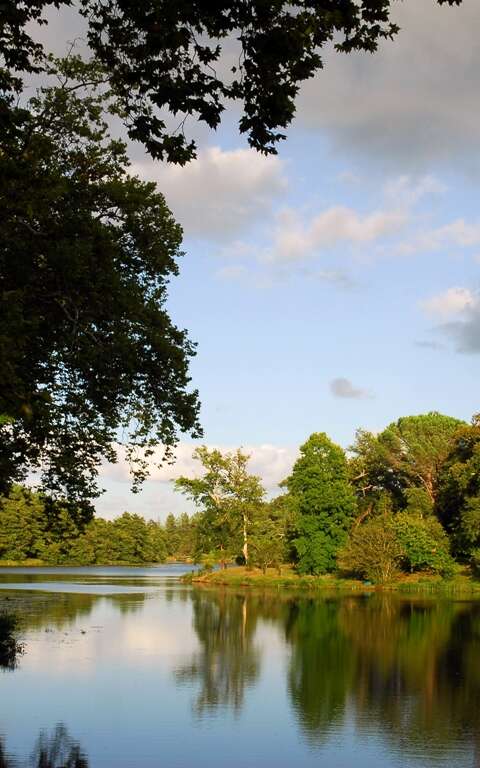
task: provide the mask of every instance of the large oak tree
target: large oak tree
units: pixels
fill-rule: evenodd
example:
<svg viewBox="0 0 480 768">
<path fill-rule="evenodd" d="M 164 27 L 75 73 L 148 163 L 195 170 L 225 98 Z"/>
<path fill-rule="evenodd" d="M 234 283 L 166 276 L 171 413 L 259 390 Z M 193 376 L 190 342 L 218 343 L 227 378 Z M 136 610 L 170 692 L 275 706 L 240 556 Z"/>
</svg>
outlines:
<svg viewBox="0 0 480 768">
<path fill-rule="evenodd" d="M 188 361 L 195 351 L 185 332 L 173 324 L 165 308 L 168 280 L 177 273 L 182 233 L 154 185 L 129 175 L 124 143 L 110 139 L 103 118 L 102 71 L 72 57 L 64 62 L 50 62 L 60 81 L 31 98 L 25 109 L 17 109 L 15 124 L 0 136 L 0 206 L 2 213 L 0 237 L 0 484 L 5 487 L 34 470 L 42 474 L 45 490 L 82 503 L 98 494 L 96 479 L 100 462 L 115 459 L 115 444 L 125 442 L 138 481 L 144 476 L 149 453 L 160 443 L 168 454 L 180 431 L 199 435 L 197 392 L 189 390 Z"/>
</svg>

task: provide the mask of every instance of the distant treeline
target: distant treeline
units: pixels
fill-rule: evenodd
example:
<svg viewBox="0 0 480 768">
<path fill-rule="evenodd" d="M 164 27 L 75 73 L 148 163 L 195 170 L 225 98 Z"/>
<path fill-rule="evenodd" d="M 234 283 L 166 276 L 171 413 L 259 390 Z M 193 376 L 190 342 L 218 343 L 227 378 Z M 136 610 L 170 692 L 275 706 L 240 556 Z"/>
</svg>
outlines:
<svg viewBox="0 0 480 768">
<path fill-rule="evenodd" d="M 50 565 L 75 564 L 83 565 L 124 563 L 137 564 L 164 562 L 168 557 L 183 560 L 193 558 L 195 521 L 185 514 L 176 519 L 172 514 L 168 516 L 164 525 L 158 522 L 145 520 L 142 516 L 125 512 L 114 520 L 96 518 L 85 524 L 74 516 L 72 510 L 24 487 L 15 486 L 9 495 L 0 501 L 0 560 L 7 561 L 39 560 Z"/>
<path fill-rule="evenodd" d="M 380 582 L 392 580 L 398 572 L 426 571 L 450 577 L 458 562 L 471 564 L 474 570 L 480 571 L 480 415 L 473 418 L 471 424 L 435 412 L 402 418 L 377 435 L 360 429 L 348 451 L 333 443 L 325 433 L 314 433 L 300 448 L 300 455 L 288 477 L 281 484 L 282 494 L 269 501 L 260 479 L 248 472 L 248 455 L 239 450 L 229 453 L 200 446 L 193 455 L 202 465 L 202 473 L 195 478 L 180 477 L 175 483 L 176 489 L 194 501 L 198 511 L 195 515 L 169 516 L 163 525 L 126 512 L 112 522 L 99 518 L 86 522 L 69 507 L 18 486 L 0 504 L 0 559 L 7 560 L 39 559 L 52 564 L 73 563 L 88 564 L 164 562 L 167 558 L 190 559 L 209 567 L 234 561 L 263 568 L 290 563 L 301 573 L 321 575 L 335 570 Z"/>
</svg>

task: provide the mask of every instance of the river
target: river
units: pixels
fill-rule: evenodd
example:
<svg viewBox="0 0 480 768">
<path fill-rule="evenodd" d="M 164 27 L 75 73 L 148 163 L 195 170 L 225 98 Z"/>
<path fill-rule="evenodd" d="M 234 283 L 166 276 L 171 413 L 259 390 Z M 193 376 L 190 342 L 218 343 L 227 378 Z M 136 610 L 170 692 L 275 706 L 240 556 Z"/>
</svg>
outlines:
<svg viewBox="0 0 480 768">
<path fill-rule="evenodd" d="M 0 768 L 279 768 L 438 768 L 480 768 L 480 602 L 382 594 L 312 596 L 287 592 L 236 591 L 186 586 L 178 578 L 189 566 L 174 565 L 149 568 L 96 568 L 0 569 L 0 609 L 19 616 L 24 650 L 14 667 L 0 671 Z"/>
</svg>

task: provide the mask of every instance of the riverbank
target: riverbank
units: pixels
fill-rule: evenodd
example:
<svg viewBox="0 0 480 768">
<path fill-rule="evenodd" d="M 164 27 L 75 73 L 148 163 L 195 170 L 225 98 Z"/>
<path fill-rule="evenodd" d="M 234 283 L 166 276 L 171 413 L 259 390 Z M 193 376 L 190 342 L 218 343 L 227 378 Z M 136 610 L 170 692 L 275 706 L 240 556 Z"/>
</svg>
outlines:
<svg viewBox="0 0 480 768">
<path fill-rule="evenodd" d="M 281 589 L 300 589 L 314 591 L 372 592 L 381 591 L 437 593 L 441 595 L 480 595 L 480 580 L 473 577 L 468 568 L 462 568 L 450 579 L 445 579 L 437 575 L 431 575 L 423 573 L 405 574 L 390 583 L 381 585 L 366 581 L 351 579 L 331 574 L 320 576 L 299 575 L 290 568 L 279 574 L 276 569 L 268 569 L 266 573 L 256 569 L 248 570 L 244 567 L 233 567 L 225 570 L 196 574 L 186 574 L 182 579 L 188 583 L 223 587 L 246 588 L 255 587 Z"/>
<path fill-rule="evenodd" d="M 58 563 L 53 563 L 39 559 L 15 560 L 0 560 L 0 570 L 3 568 L 31 568 L 32 570 L 36 568 L 78 568 L 83 567 L 87 568 L 100 567 L 128 567 L 137 568 L 179 564 L 183 565 L 186 564 L 191 565 L 192 561 L 185 560 L 179 561 L 168 557 L 165 561 L 151 562 L 140 562 L 114 561 L 99 563 L 81 563 L 73 561 Z"/>
</svg>

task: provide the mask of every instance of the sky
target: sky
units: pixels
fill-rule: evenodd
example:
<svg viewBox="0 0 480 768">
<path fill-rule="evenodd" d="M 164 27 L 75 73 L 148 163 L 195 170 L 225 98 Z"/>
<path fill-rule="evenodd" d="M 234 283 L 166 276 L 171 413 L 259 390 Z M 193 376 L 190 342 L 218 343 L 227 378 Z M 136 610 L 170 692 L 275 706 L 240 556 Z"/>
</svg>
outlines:
<svg viewBox="0 0 480 768">
<path fill-rule="evenodd" d="M 278 482 L 288 474 L 302 444 L 312 432 L 323 431 L 345 448 L 352 443 L 357 427 L 378 431 L 401 416 L 436 410 L 467 420 L 479 410 L 480 338 L 480 230 L 479 193 L 480 169 L 479 0 L 465 0 L 460 7 L 439 6 L 434 0 L 406 0 L 393 3 L 393 17 L 402 29 L 396 40 L 382 43 L 377 54 L 341 54 L 325 51 L 325 69 L 301 88 L 296 117 L 276 157 L 257 154 L 236 131 L 237 108 L 230 109 L 220 129 L 210 133 L 191 122 L 186 128 L 199 142 L 198 158 L 184 168 L 151 161 L 136 144 L 130 146 L 133 173 L 157 183 L 184 232 L 184 251 L 179 276 L 171 283 L 168 308 L 174 320 L 199 346 L 191 366 L 192 384 L 199 390 L 204 437 L 200 443 L 229 450 L 241 446 L 251 454 L 251 470 L 262 477 L 270 494 L 278 492 Z M 102 468 L 101 482 L 106 491 L 97 504 L 98 513 L 109 518 L 126 510 L 157 519 L 192 509 L 172 488 L 172 477 L 199 472 L 191 455 L 196 444 L 185 438 L 177 448 L 177 465 L 154 469 L 141 494 L 132 495 L 126 462 Z M 75 11 L 52 12 L 41 36 L 53 50 L 83 31 Z"/>
</svg>

